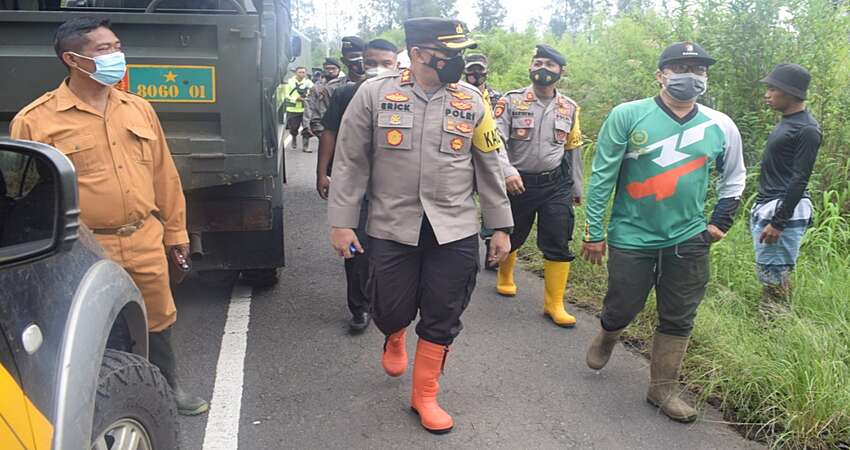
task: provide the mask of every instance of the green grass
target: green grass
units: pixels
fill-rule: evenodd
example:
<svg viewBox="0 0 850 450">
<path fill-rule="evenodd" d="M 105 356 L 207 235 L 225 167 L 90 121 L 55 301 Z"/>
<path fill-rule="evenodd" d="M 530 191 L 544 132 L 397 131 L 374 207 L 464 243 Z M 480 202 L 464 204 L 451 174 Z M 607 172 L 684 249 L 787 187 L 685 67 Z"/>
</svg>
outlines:
<svg viewBox="0 0 850 450">
<path fill-rule="evenodd" d="M 701 394 L 699 400 L 719 405 L 729 419 L 751 438 L 765 441 L 775 448 L 833 449 L 850 443 L 850 292 L 850 227 L 839 206 L 848 200 L 834 192 L 813 200 L 817 210 L 817 222 L 807 233 L 793 280 L 795 288 L 790 312 L 770 321 L 763 320 L 757 308 L 762 289 L 755 277 L 752 244 L 743 213 L 723 241 L 712 246 L 712 274 L 708 293 L 700 308 L 692 341 L 685 363 L 684 374 L 690 387 Z M 578 259 L 574 263 L 567 295 L 571 302 L 591 311 L 599 311 L 607 282 L 605 269 Z M 644 311 L 626 331 L 625 336 L 642 350 L 650 339 L 656 323 L 655 301 L 650 298 Z M 519 254 L 525 267 L 542 274 L 543 257 L 536 248 L 536 237 L 533 233 Z M 576 209 L 577 231 L 584 222 L 583 207 Z M 579 253 L 579 238 L 572 242 L 574 252 Z"/>
</svg>

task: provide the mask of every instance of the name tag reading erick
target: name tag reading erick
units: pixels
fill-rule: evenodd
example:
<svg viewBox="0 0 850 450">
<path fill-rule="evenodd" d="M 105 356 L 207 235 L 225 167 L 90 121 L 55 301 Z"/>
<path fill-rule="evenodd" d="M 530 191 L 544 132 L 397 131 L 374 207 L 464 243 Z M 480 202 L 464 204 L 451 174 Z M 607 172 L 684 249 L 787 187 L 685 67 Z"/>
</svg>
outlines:
<svg viewBox="0 0 850 450">
<path fill-rule="evenodd" d="M 122 87 L 131 92 L 152 102 L 189 103 L 216 103 L 216 86 L 215 67 L 211 66 L 148 65 L 139 65 L 129 64 L 126 76 Z"/>
</svg>

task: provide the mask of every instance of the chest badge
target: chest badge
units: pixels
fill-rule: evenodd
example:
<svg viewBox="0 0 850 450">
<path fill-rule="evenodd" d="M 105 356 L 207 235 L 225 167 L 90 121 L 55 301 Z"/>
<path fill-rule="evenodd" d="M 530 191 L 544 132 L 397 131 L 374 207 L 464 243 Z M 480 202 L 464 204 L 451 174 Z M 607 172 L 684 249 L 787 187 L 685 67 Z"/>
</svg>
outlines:
<svg viewBox="0 0 850 450">
<path fill-rule="evenodd" d="M 461 111 L 466 111 L 470 110 L 473 106 L 471 102 L 457 100 L 450 103 L 452 107 Z"/>
<path fill-rule="evenodd" d="M 460 100 L 470 100 L 474 97 L 464 92 L 458 91 L 450 93 L 452 96 Z"/>
<path fill-rule="evenodd" d="M 450 144 L 451 148 L 455 151 L 457 151 L 461 150 L 464 144 L 464 139 L 459 137 L 454 137 L 456 138 L 451 139 Z"/>
<path fill-rule="evenodd" d="M 525 102 L 521 102 L 516 105 L 516 109 L 519 110 L 524 111 L 528 110 L 530 106 L 529 103 Z"/>
<path fill-rule="evenodd" d="M 384 98 L 387 100 L 393 102 L 407 102 L 409 99 L 409 97 L 405 95 L 400 92 L 393 92 L 395 93 L 387 94 Z"/>
<path fill-rule="evenodd" d="M 456 128 L 459 131 L 463 133 L 471 133 L 473 130 L 472 126 L 468 123 L 464 122 L 459 122 L 461 123 L 457 123 Z"/>
<path fill-rule="evenodd" d="M 397 129 L 393 129 L 386 132 L 386 141 L 388 145 L 395 147 L 399 146 L 403 142 L 404 136 L 402 132 Z"/>
<path fill-rule="evenodd" d="M 524 128 L 520 128 L 515 130 L 516 135 L 521 138 L 525 138 L 528 134 L 528 129 Z"/>
<path fill-rule="evenodd" d="M 401 124 L 401 116 L 397 114 L 394 114 L 390 116 L 389 123 L 392 125 L 397 125 Z"/>
<path fill-rule="evenodd" d="M 556 136 L 558 141 L 562 141 L 566 140 L 567 135 L 566 131 L 561 130 L 557 130 L 557 132 Z"/>
</svg>

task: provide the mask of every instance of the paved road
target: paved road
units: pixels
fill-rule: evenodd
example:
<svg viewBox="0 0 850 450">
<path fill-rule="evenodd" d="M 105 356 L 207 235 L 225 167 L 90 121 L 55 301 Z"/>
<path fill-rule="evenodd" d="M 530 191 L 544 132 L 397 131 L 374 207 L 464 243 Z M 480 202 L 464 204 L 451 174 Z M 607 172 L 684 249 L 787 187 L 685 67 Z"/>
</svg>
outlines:
<svg viewBox="0 0 850 450">
<path fill-rule="evenodd" d="M 238 431 L 239 449 L 461 448 L 726 449 L 761 448 L 720 423 L 717 412 L 710 409 L 694 426 L 672 423 L 644 401 L 648 375 L 647 360 L 618 347 L 608 368 L 597 374 L 584 366 L 584 352 L 595 331 L 597 320 L 589 314 L 578 313 L 579 325 L 571 331 L 554 327 L 541 315 L 542 280 L 526 272 L 518 273 L 519 296 L 511 300 L 494 295 L 495 276 L 489 272 L 481 273 L 472 303 L 464 316 L 465 329 L 451 350 L 442 381 L 441 403 L 455 417 L 456 429 L 448 435 L 435 436 L 423 431 L 408 406 L 411 379 L 409 371 L 398 380 L 384 376 L 379 361 L 383 336 L 373 327 L 358 337 L 347 333 L 342 261 L 333 254 L 326 239 L 325 205 L 314 191 L 315 154 L 287 151 L 289 183 L 286 189 L 287 268 L 283 269 L 279 286 L 253 295 L 244 369 L 244 385 Z M 176 332 L 182 375 L 202 394 L 211 398 L 230 293 L 229 289 L 212 289 L 191 280 L 176 292 L 180 317 Z M 207 416 L 181 419 L 181 440 L 183 449 L 202 449 Z M 413 354 L 415 338 L 411 332 L 408 351 Z"/>
</svg>

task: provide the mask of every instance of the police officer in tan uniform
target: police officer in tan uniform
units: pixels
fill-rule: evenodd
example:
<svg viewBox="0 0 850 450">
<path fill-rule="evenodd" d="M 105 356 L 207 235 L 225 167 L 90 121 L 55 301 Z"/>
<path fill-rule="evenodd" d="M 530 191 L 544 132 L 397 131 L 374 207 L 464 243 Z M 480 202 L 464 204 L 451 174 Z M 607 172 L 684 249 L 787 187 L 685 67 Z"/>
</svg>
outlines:
<svg viewBox="0 0 850 450">
<path fill-rule="evenodd" d="M 419 315 L 416 331 L 419 336 L 414 364 L 411 403 L 425 429 L 437 434 L 451 431 L 453 420 L 437 403 L 438 382 L 451 343 L 462 329 L 461 315 L 470 300 L 479 267 L 477 234 L 480 225 L 472 191 L 478 192 L 485 225 L 495 230 L 489 260 L 498 261 L 509 253 L 509 233 L 513 224 L 498 155 L 502 145 L 492 116 L 477 88 L 459 82 L 464 66 L 462 51 L 475 45 L 461 21 L 433 18 L 418 18 L 405 21 L 406 44 L 412 63 L 410 70 L 369 80 L 360 86 L 344 116 L 337 143 L 328 209 L 331 244 L 341 256 L 351 257 L 350 247 L 361 253 L 363 248 L 355 235 L 363 196 L 368 190 L 369 208 L 367 226 L 370 273 L 368 291 L 373 302 L 374 323 L 386 336 L 381 365 L 389 376 L 400 376 L 406 369 L 405 335 L 407 326 Z"/>
<path fill-rule="evenodd" d="M 112 87 L 123 78 L 126 68 L 120 42 L 111 29 L 108 21 L 87 17 L 71 19 L 58 28 L 55 39 L 56 53 L 69 70 L 69 75 L 56 90 L 47 93 L 20 111 L 11 123 L 11 137 L 42 142 L 56 147 L 73 162 L 77 174 L 82 222 L 91 229 L 109 257 L 121 265 L 131 276 L 144 297 L 149 327 L 149 358 L 161 371 L 173 389 L 179 412 L 185 415 L 200 414 L 208 409 L 207 401 L 185 392 L 176 373 L 176 361 L 171 340 L 171 326 L 176 322 L 176 309 L 170 288 L 166 248 L 173 249 L 187 257 L 189 240 L 186 228 L 186 208 L 180 180 L 159 121 L 152 107 L 146 100 Z"/>
<path fill-rule="evenodd" d="M 365 77 L 365 69 L 363 65 L 363 54 L 366 49 L 366 41 L 356 36 L 346 36 L 341 39 L 342 62 L 346 65 L 347 74 L 341 77 L 337 77 L 315 86 L 311 91 L 307 101 L 307 115 L 310 131 L 316 136 L 320 136 L 324 128 L 322 121 L 324 115 L 328 109 L 333 93 L 336 89 L 349 83 L 362 81 Z"/>
<path fill-rule="evenodd" d="M 497 279 L 497 293 L 506 296 L 514 296 L 518 292 L 513 276 L 518 249 L 523 245 L 536 219 L 538 224 L 537 243 L 544 257 L 544 312 L 557 326 L 570 327 L 575 325 L 575 318 L 565 311 L 563 297 L 569 275 L 570 263 L 575 257 L 568 249 L 574 226 L 573 202 L 580 202 L 582 187 L 582 168 L 579 148 L 582 142 L 579 124 L 579 107 L 574 101 L 556 90 L 555 85 L 562 75 L 565 59 L 559 52 L 549 45 L 537 45 L 529 71 L 532 84 L 525 88 L 508 92 L 497 102 L 494 112 L 507 151 L 501 154 L 507 187 L 510 194 L 515 230 L 511 237 L 512 253 L 499 268 Z"/>
</svg>

